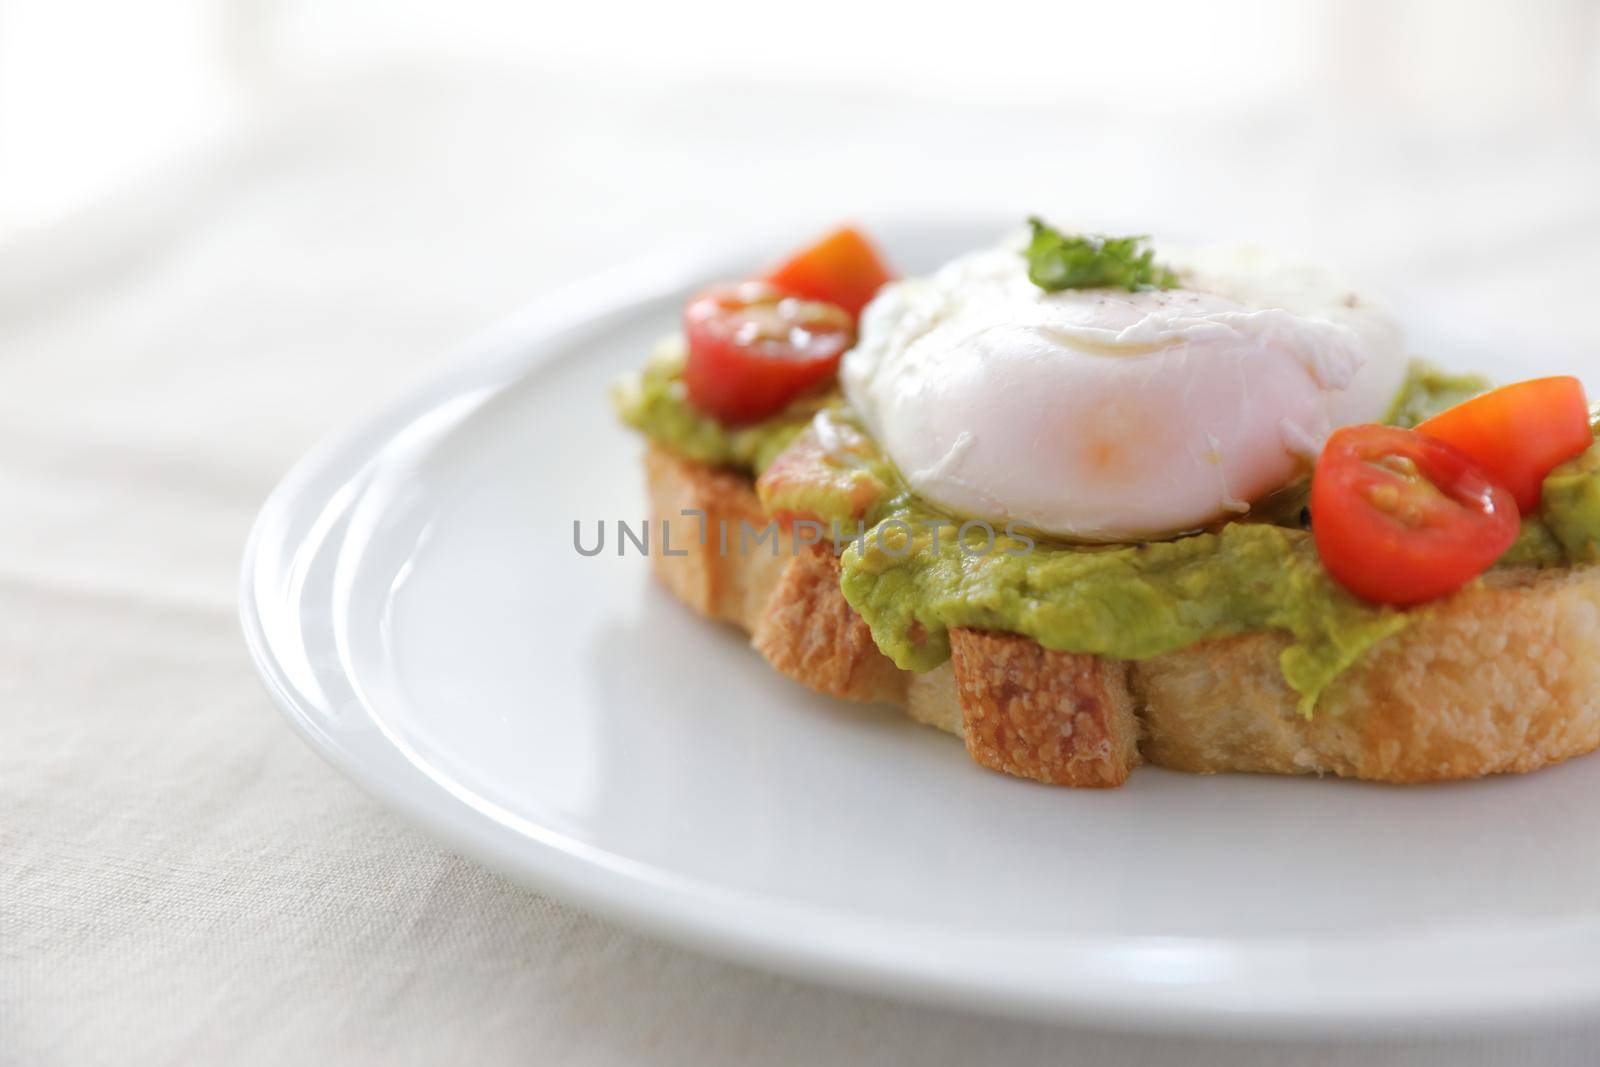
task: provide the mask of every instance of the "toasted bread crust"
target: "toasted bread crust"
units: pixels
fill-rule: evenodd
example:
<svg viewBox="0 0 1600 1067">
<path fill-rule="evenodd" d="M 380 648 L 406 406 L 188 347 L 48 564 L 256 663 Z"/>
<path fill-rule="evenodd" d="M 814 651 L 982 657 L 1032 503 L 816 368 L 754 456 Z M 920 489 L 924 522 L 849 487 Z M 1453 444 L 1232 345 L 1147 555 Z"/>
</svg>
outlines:
<svg viewBox="0 0 1600 1067">
<path fill-rule="evenodd" d="M 1132 682 L 1148 736 L 1142 746 L 1151 762 L 1190 771 L 1313 772 L 1395 782 L 1439 780 L 1531 770 L 1600 748 L 1600 572 L 1585 568 L 1545 571 L 1503 571 L 1422 614 L 1404 630 L 1375 648 L 1329 688 L 1311 719 L 1298 714 L 1276 661 L 1287 640 L 1276 634 L 1257 634 L 1198 645 L 1136 665 Z"/>
<path fill-rule="evenodd" d="M 1127 684 L 1125 663 L 1049 650 L 1021 636 L 956 629 L 950 635 L 955 678 L 963 717 L 963 733 L 968 753 L 981 765 L 1012 775 L 1060 785 L 1103 787 L 1120 785 L 1139 761 L 1137 722 Z"/>
<path fill-rule="evenodd" d="M 652 446 L 644 456 L 651 525 L 666 531 L 656 552 L 650 553 L 656 575 L 675 596 L 703 616 L 726 621 L 751 631 L 787 563 L 787 540 L 781 540 L 770 553 L 763 544 L 758 551 L 742 551 L 739 542 L 742 524 L 760 531 L 769 523 L 747 476 L 691 462 Z"/>
<path fill-rule="evenodd" d="M 748 477 L 695 464 L 652 446 L 646 458 L 653 519 L 673 524 L 672 545 L 687 548 L 686 556 L 655 556 L 657 574 L 676 596 L 704 615 L 734 623 L 753 633 L 756 648 L 783 674 L 828 695 L 900 704 L 913 718 L 964 737 L 975 761 L 1005 773 L 1056 784 L 1116 786 L 1139 761 L 1192 772 L 1327 773 L 1376 781 L 1417 782 L 1531 770 L 1600 748 L 1600 567 L 1501 571 L 1420 613 L 1409 627 L 1374 648 L 1330 687 L 1312 718 L 1302 716 L 1277 664 L 1287 638 L 1270 632 L 1205 642 L 1148 660 L 1124 662 L 1053 652 L 1020 635 L 952 631 L 952 662 L 922 675 L 899 671 L 877 648 L 839 589 L 837 562 L 828 551 L 777 541 L 777 552 L 718 551 L 717 521 L 766 523 Z M 696 519 L 679 516 L 684 507 L 705 512 L 711 534 L 699 544 Z"/>
<path fill-rule="evenodd" d="M 873 702 L 905 703 L 909 673 L 902 671 L 879 651 L 864 620 L 852 610 L 840 591 L 840 565 L 827 546 L 813 545 L 800 548 L 786 566 L 766 606 L 752 628 L 752 644 L 777 671 L 827 695 Z"/>
</svg>

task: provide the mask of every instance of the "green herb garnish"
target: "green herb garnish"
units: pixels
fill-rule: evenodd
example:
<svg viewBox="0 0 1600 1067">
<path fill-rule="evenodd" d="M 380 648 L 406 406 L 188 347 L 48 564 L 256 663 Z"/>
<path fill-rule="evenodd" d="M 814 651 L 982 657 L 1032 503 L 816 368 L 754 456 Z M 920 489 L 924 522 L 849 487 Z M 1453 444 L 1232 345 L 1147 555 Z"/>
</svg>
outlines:
<svg viewBox="0 0 1600 1067">
<path fill-rule="evenodd" d="M 1025 252 L 1030 280 L 1048 292 L 1081 288 L 1120 287 L 1131 291 L 1173 288 L 1179 284 L 1177 274 L 1163 265 L 1155 263 L 1153 250 L 1140 247 L 1148 238 L 1144 236 L 1110 237 L 1098 235 L 1064 234 L 1035 217 L 1030 217 L 1031 239 Z"/>
</svg>

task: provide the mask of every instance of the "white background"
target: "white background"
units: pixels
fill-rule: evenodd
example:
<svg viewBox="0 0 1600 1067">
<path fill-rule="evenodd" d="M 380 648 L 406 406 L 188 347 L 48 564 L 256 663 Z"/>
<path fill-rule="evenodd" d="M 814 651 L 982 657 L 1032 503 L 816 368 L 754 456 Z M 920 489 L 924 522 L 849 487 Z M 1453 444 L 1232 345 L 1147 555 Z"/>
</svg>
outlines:
<svg viewBox="0 0 1600 1067">
<path fill-rule="evenodd" d="M 1417 345 L 1458 363 L 1511 344 L 1532 368 L 1557 370 L 1594 350 L 1593 285 L 1600 273 L 1600 14 L 1592 3 L 1228 3 L 886 5 L 824 1 L 796 11 L 740 3 L 560 5 L 464 0 L 453 3 L 0 0 L 0 1063 L 252 1061 L 834 1062 L 1238 1063 L 1260 1054 L 1302 1063 L 1588 1061 L 1595 1034 L 1426 1035 L 1369 1049 L 1129 1039 L 994 1022 L 815 989 L 667 950 L 516 889 L 412 833 L 325 769 L 280 724 L 248 668 L 233 617 L 235 565 L 252 514 L 275 480 L 310 443 L 442 366 L 454 345 L 537 292 L 639 253 L 732 240 L 854 215 L 1033 211 L 1162 233 L 1249 238 L 1325 254 L 1372 276 L 1421 330 Z"/>
<path fill-rule="evenodd" d="M 1230 122 L 1293 123 L 1328 137 L 1373 125 L 1423 137 L 1488 137 L 1514 130 L 1594 129 L 1600 106 L 1600 10 L 1586 0 L 1418 0 L 1151 2 L 1118 5 L 1006 0 L 942 7 L 821 0 L 791 11 L 732 0 L 588 5 L 462 0 L 447 5 L 383 0 L 3 0 L 0 4 L 0 232 L 38 226 L 104 196 L 185 149 L 308 86 L 385 64 L 416 62 L 467 67 L 498 63 L 565 81 L 627 85 L 649 93 L 682 86 L 773 86 L 830 98 L 914 101 L 931 113 L 953 104 L 1019 105 L 1055 116 L 1054 129 L 995 116 L 1018 135 L 1046 137 L 1088 117 L 1132 124 L 1154 115 L 1181 116 L 1191 127 Z"/>
</svg>

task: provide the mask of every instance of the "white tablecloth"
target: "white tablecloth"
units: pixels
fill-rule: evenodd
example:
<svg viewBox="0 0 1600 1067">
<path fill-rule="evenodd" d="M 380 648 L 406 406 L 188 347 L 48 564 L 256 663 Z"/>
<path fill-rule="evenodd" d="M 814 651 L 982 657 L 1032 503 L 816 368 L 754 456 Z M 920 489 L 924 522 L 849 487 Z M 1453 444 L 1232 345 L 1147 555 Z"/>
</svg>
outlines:
<svg viewBox="0 0 1600 1067">
<path fill-rule="evenodd" d="M 279 476 L 318 437 L 438 368 L 452 346 L 538 290 L 642 250 L 886 209 L 1041 209 L 1083 217 L 1316 242 L 1399 283 L 1420 270 L 1460 282 L 1427 310 L 1441 321 L 1457 309 L 1499 329 L 1525 315 L 1553 351 L 1593 343 L 1596 154 L 1590 141 L 1557 131 L 1509 131 L 1500 147 L 1307 129 L 1294 120 L 1216 131 L 1150 122 L 1130 131 L 1051 110 L 1049 139 L 1025 135 L 974 104 L 940 110 L 757 90 L 736 95 L 537 81 L 499 70 L 466 75 L 391 70 L 353 82 L 313 87 L 224 146 L 64 228 L 0 248 L 0 1063 L 15 1064 L 226 1062 L 913 1063 L 1245 1064 L 1591 1062 L 1598 1030 L 1346 1046 L 1130 1037 L 980 1018 L 814 987 L 665 947 L 524 890 L 433 844 L 327 768 L 289 732 L 251 672 L 235 619 L 236 564 L 252 514 Z"/>
</svg>

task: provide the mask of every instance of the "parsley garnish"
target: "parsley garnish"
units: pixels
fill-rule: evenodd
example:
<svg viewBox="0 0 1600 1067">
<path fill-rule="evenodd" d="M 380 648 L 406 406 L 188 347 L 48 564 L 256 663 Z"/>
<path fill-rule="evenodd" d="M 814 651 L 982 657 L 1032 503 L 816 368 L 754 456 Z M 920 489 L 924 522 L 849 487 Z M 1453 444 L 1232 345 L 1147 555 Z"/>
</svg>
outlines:
<svg viewBox="0 0 1600 1067">
<path fill-rule="evenodd" d="M 1140 247 L 1146 236 L 1110 237 L 1098 235 L 1064 234 L 1035 217 L 1028 219 L 1032 232 L 1031 240 L 1024 254 L 1028 261 L 1028 274 L 1031 281 L 1049 292 L 1078 288 L 1123 287 L 1129 291 L 1172 288 L 1180 284 L 1173 270 L 1154 262 L 1152 250 Z"/>
</svg>

